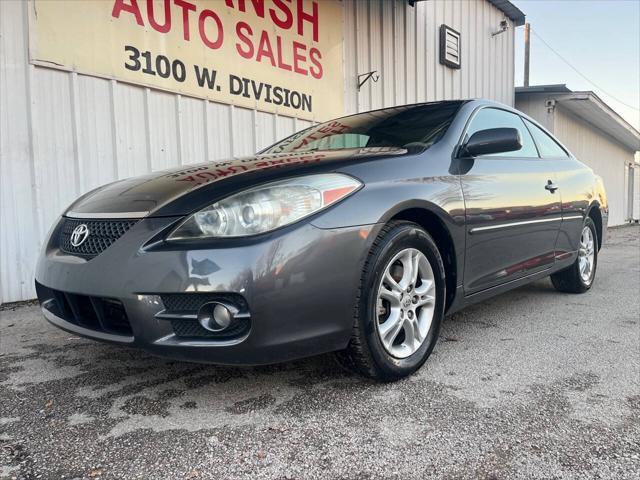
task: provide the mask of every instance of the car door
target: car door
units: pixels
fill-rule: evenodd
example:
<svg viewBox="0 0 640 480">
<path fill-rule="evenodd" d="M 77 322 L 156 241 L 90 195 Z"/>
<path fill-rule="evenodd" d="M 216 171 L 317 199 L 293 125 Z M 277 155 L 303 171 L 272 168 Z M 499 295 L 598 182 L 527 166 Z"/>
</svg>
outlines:
<svg viewBox="0 0 640 480">
<path fill-rule="evenodd" d="M 495 128 L 515 128 L 520 132 L 522 148 L 516 151 L 481 156 L 471 159 L 461 175 L 466 212 L 466 248 L 464 278 L 464 290 L 467 295 L 509 282 L 548 268 L 554 263 L 554 250 L 560 222 L 562 218 L 560 196 L 555 190 L 553 162 L 540 157 L 531 135 L 520 116 L 510 111 L 489 107 L 482 107 L 473 114 L 463 137 L 465 141 L 478 131 Z"/>
<path fill-rule="evenodd" d="M 591 193 L 584 185 L 593 185 L 592 172 L 576 159 L 571 156 L 554 138 L 538 126 L 526 119 L 525 124 L 531 133 L 537 146 L 541 157 L 552 160 L 557 174 L 557 182 L 560 187 L 559 191 L 562 202 L 562 213 L 563 219 L 559 227 L 559 232 L 556 244 L 556 260 L 562 260 L 573 257 L 569 253 L 578 251 L 584 218 L 590 205 Z"/>
</svg>

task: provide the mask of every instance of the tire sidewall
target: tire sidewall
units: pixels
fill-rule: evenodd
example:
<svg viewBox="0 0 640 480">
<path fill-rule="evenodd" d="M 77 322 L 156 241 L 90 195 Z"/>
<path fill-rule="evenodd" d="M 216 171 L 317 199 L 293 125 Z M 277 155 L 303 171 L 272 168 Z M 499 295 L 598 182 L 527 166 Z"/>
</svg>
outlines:
<svg viewBox="0 0 640 480">
<path fill-rule="evenodd" d="M 418 369 L 427 359 L 435 345 L 444 313 L 446 288 L 444 266 L 438 250 L 433 240 L 424 230 L 415 224 L 405 223 L 393 228 L 384 238 L 382 243 L 369 263 L 370 267 L 365 275 L 360 310 L 363 314 L 360 319 L 372 359 L 382 375 L 389 378 L 396 378 L 407 375 Z M 378 286 L 387 265 L 398 252 L 407 248 L 416 248 L 424 254 L 429 262 L 433 271 L 436 285 L 436 297 L 433 320 L 429 331 L 425 340 L 417 351 L 407 358 L 397 358 L 388 353 L 382 344 L 377 329 L 377 319 L 376 310 Z"/>
</svg>

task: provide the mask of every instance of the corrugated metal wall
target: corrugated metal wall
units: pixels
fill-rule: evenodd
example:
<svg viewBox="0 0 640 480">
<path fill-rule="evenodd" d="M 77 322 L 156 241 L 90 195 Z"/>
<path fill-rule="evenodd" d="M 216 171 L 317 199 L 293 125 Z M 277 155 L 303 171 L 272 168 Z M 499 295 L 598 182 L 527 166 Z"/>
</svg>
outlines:
<svg viewBox="0 0 640 480">
<path fill-rule="evenodd" d="M 610 138 L 588 123 L 560 107 L 556 105 L 554 119 L 554 128 L 553 132 L 570 150 L 576 157 L 589 166 L 599 175 L 603 178 L 609 204 L 609 226 L 620 225 L 626 222 L 627 218 L 628 188 L 627 176 L 629 163 L 633 162 L 634 152 L 624 148 L 617 142 Z"/>
<path fill-rule="evenodd" d="M 60 212 L 79 195 L 97 186 L 114 180 L 168 167 L 248 154 L 311 124 L 305 121 L 161 92 L 117 82 L 34 66 L 28 64 L 28 29 L 27 2 L 19 0 L 1 0 L 0 5 L 0 303 L 34 297 L 33 281 L 34 267 L 42 239 Z M 430 100 L 470 97 L 488 97 L 513 105 L 514 49 L 514 30 L 492 37 L 505 15 L 485 0 L 430 0 L 411 7 L 403 0 L 344 0 L 345 112 L 349 113 L 392 105 Z M 443 22 L 462 33 L 462 70 L 452 70 L 438 63 L 438 28 Z M 376 69 L 381 76 L 377 83 L 368 82 L 358 93 L 356 76 Z"/>
<path fill-rule="evenodd" d="M 345 1 L 345 100 L 347 113 L 401 104 L 444 99 L 486 97 L 511 105 L 514 101 L 514 30 L 512 22 L 505 33 L 493 36 L 504 17 L 503 13 L 485 0 L 433 0 L 417 2 L 413 9 L 403 1 L 373 0 L 369 1 Z M 462 69 L 456 70 L 440 65 L 438 55 L 440 24 L 445 24 L 462 33 Z M 376 69 L 381 75 L 377 84 L 370 81 L 358 92 L 356 76 Z"/>
<path fill-rule="evenodd" d="M 634 188 L 633 193 L 632 220 L 637 222 L 640 221 L 640 165 L 636 164 L 633 171 L 634 179 L 633 184 Z"/>
</svg>

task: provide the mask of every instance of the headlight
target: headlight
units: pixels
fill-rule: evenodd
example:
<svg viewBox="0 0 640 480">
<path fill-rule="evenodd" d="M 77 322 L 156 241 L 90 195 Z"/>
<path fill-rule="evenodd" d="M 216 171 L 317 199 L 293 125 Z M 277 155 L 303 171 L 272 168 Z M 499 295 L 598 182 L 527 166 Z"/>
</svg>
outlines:
<svg viewBox="0 0 640 480">
<path fill-rule="evenodd" d="M 220 237 L 237 237 L 254 235 L 270 231 L 295 222 L 325 208 L 349 195 L 360 187 L 361 183 L 353 178 L 342 174 L 315 174 L 266 184 L 231 196 L 215 203 L 192 215 L 183 222 L 169 235 L 168 240 L 175 240 Z"/>
</svg>

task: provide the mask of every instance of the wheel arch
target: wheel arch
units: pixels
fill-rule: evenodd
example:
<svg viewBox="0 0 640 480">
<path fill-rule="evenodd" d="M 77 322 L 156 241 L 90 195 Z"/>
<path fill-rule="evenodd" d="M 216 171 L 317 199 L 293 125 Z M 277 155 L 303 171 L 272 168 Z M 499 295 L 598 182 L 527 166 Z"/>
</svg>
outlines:
<svg viewBox="0 0 640 480">
<path fill-rule="evenodd" d="M 458 275 L 458 260 L 454 241 L 450 230 L 440 216 L 432 210 L 423 205 L 415 205 L 407 204 L 404 208 L 396 209 L 389 217 L 384 220 L 386 222 L 393 220 L 403 220 L 410 221 L 419 225 L 427 231 L 432 237 L 441 255 L 445 270 L 446 296 L 446 301 L 445 310 L 447 310 L 454 301 L 457 289 Z"/>
<path fill-rule="evenodd" d="M 589 208 L 587 215 L 595 224 L 598 242 L 598 250 L 600 250 L 602 246 L 603 240 L 603 220 L 602 215 L 600 210 L 600 206 L 598 202 L 594 202 Z"/>
</svg>

